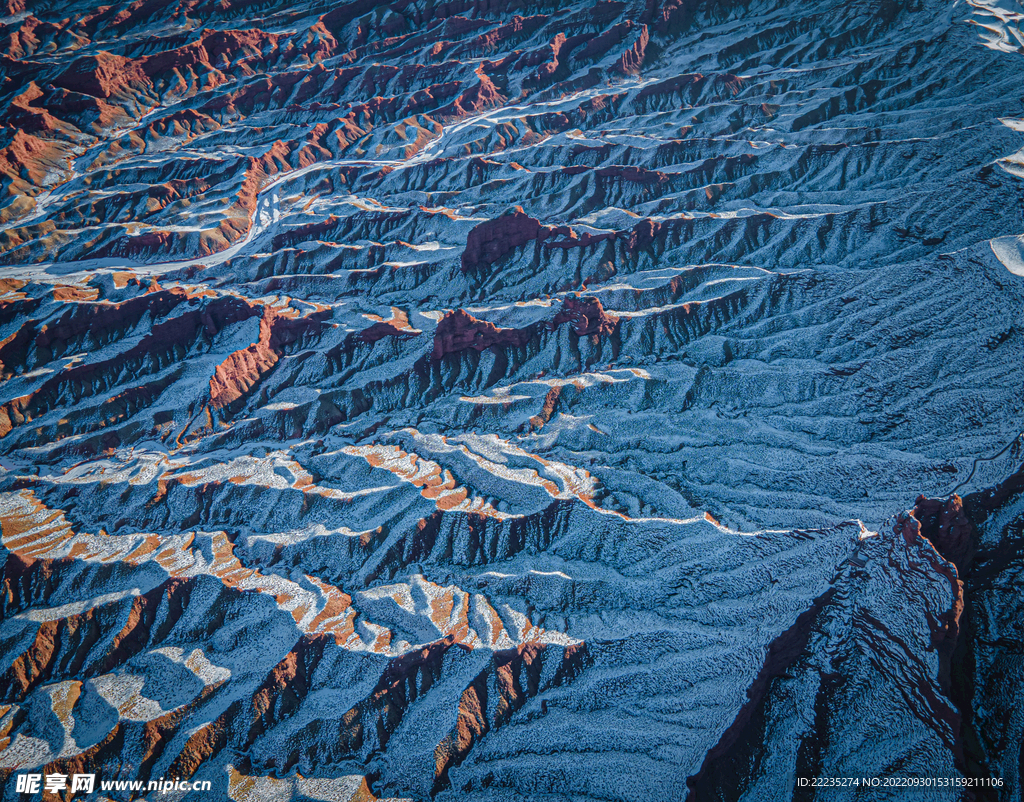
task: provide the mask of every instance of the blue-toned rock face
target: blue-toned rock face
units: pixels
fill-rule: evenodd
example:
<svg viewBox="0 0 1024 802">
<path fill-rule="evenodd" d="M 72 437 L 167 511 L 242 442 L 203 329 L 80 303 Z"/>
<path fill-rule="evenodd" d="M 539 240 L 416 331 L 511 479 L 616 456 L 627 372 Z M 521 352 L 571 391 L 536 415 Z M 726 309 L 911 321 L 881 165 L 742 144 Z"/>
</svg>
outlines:
<svg viewBox="0 0 1024 802">
<path fill-rule="evenodd" d="M 102 782 L 188 780 L 230 800 L 692 800 L 905 798 L 908 784 L 929 799 L 1021 799 L 1023 502 L 1018 436 L 1024 428 L 1024 94 L 1024 9 L 1014 0 L 525 2 L 157 0 L 115 4 L 7 1 L 0 26 L 0 778 L 11 801 L 21 774 L 95 774 L 101 797 L 131 796 Z"/>
</svg>

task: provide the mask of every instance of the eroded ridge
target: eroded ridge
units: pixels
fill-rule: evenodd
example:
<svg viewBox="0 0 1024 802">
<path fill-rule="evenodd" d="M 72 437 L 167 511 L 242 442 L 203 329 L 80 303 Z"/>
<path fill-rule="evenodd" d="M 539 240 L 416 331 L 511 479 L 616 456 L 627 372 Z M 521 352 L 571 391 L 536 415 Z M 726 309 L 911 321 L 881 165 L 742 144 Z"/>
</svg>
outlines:
<svg viewBox="0 0 1024 802">
<path fill-rule="evenodd" d="M 8 0 L 0 18 L 0 551 L 0 778 L 21 770 L 98 772 L 105 779 L 196 778 L 232 799 L 641 800 L 795 798 L 797 776 L 1002 776 L 1001 800 L 1021 798 L 1016 628 L 1020 471 L 1022 312 L 1020 25 L 1024 12 L 1013 3 L 689 1 L 308 3 L 184 0 L 109 5 Z"/>
</svg>

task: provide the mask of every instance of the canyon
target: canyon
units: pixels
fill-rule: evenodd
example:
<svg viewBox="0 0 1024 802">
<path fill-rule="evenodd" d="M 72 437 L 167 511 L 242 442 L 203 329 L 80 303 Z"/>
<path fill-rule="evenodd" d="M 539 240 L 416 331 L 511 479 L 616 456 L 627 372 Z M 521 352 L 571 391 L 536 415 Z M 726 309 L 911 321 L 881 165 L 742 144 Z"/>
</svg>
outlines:
<svg viewBox="0 0 1024 802">
<path fill-rule="evenodd" d="M 1024 452 L 1024 94 L 1024 8 L 1015 0 L 565 0 L 298 0 L 5 1 L 0 30 L 0 782 L 12 802 L 17 773 L 95 773 L 101 780 L 210 780 L 216 799 L 259 800 L 567 800 L 906 799 L 907 788 L 800 785 L 810 777 L 945 778 L 914 793 L 926 800 L 1021 800 L 1024 793 Z M 207 798 L 209 793 L 104 791 L 112 800 Z"/>
</svg>

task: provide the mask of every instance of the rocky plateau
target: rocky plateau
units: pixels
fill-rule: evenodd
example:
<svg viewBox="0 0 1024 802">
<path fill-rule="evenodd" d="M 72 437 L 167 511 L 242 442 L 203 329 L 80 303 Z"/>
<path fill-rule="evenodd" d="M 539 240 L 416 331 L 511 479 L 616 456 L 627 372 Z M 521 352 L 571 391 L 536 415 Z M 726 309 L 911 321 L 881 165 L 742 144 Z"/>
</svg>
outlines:
<svg viewBox="0 0 1024 802">
<path fill-rule="evenodd" d="M 95 788 L 96 800 L 668 802 L 718 800 L 1013 800 L 1024 796 L 1024 12 L 1018 0 L 294 0 L 4 0 L 0 18 L 0 797 L 15 802 L 18 773 L 94 773 L 104 782 L 174 778 L 211 783 L 212 793 Z M 804 779 L 879 778 L 872 786 L 815 786 Z"/>
</svg>

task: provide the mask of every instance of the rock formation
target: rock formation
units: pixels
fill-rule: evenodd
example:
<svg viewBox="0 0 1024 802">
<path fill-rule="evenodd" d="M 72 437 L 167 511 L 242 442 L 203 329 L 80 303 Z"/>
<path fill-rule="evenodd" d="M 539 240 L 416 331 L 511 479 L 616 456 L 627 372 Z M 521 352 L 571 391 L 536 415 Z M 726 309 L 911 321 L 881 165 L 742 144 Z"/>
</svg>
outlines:
<svg viewBox="0 0 1024 802">
<path fill-rule="evenodd" d="M 907 799 L 904 786 L 802 786 L 811 777 L 947 778 L 920 799 L 1021 800 L 1024 725 L 1021 611 L 1024 294 L 1021 10 L 1008 1 L 650 0 L 643 2 L 145 0 L 129 3 L 8 1 L 0 24 L 0 795 L 15 802 L 15 774 L 95 772 L 105 782 L 169 778 L 210 781 L 215 799 L 437 800 L 441 802 Z M 106 789 L 112 801 L 153 796 Z"/>
</svg>

